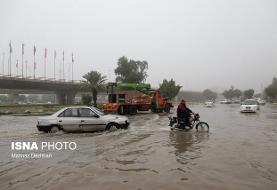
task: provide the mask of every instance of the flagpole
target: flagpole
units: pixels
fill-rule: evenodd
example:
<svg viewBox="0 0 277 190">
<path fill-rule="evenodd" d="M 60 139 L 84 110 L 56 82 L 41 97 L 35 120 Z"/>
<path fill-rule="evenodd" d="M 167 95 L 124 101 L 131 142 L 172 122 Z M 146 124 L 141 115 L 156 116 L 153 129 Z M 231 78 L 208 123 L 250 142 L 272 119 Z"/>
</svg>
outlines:
<svg viewBox="0 0 277 190">
<path fill-rule="evenodd" d="M 10 50 L 9 63 L 9 75 L 11 78 L 11 61 L 12 63 L 11 59 L 11 55 L 12 51 L 11 40 L 9 44 Z"/>
<path fill-rule="evenodd" d="M 62 67 L 63 73 L 62 72 L 63 80 L 65 80 L 64 66 L 64 50 L 63 52 L 63 63 Z"/>
<path fill-rule="evenodd" d="M 56 50 L 54 50 L 54 81 L 55 79 L 55 67 L 56 63 L 55 65 L 56 59 Z"/>
<path fill-rule="evenodd" d="M 35 78 L 35 71 L 36 67 L 35 58 L 36 48 L 34 44 L 34 80 Z"/>
<path fill-rule="evenodd" d="M 28 78 L 27 68 L 27 64 L 28 62 L 29 61 L 25 60 L 25 68 L 26 72 L 25 70 L 26 74 L 26 78 Z"/>
<path fill-rule="evenodd" d="M 17 58 L 17 75 L 18 77 L 19 69 L 19 62 Z"/>
<path fill-rule="evenodd" d="M 46 81 L 46 58 L 44 58 L 44 78 Z"/>
<path fill-rule="evenodd" d="M 11 73 L 11 52 L 10 54 L 10 64 L 9 68 L 10 72 L 9 70 L 10 76 L 10 78 L 12 74 Z"/>
<path fill-rule="evenodd" d="M 74 62 L 73 53 L 72 54 L 72 84 L 73 82 L 73 70 L 74 72 L 73 67 Z"/>
<path fill-rule="evenodd" d="M 62 62 L 60 60 L 58 66 L 58 71 L 59 77 L 58 77 L 60 81 L 62 78 L 62 73 L 61 75 L 62 69 Z"/>
<path fill-rule="evenodd" d="M 47 53 L 47 49 L 45 47 L 45 51 L 44 62 L 44 78 L 46 81 L 46 61 Z"/>
<path fill-rule="evenodd" d="M 34 56 L 34 80 L 35 78 L 35 54 Z"/>
<path fill-rule="evenodd" d="M 9 56 L 7 59 L 8 63 L 7 68 L 7 76 L 9 76 Z"/>
<path fill-rule="evenodd" d="M 24 44 L 22 44 L 22 69 L 21 67 L 22 71 L 22 79 L 24 77 L 23 74 L 23 70 L 24 60 L 23 55 L 24 57 Z"/>
<path fill-rule="evenodd" d="M 3 76 L 5 74 L 4 70 L 5 60 L 5 53 L 3 51 L 2 64 L 2 70 Z"/>
<path fill-rule="evenodd" d="M 18 58 L 17 60 L 16 66 L 17 70 L 17 77 L 18 75 Z"/>
<path fill-rule="evenodd" d="M 10 78 L 11 76 L 11 61 L 12 63 L 11 58 L 11 52 L 10 55 L 10 63 L 9 68 Z"/>
</svg>

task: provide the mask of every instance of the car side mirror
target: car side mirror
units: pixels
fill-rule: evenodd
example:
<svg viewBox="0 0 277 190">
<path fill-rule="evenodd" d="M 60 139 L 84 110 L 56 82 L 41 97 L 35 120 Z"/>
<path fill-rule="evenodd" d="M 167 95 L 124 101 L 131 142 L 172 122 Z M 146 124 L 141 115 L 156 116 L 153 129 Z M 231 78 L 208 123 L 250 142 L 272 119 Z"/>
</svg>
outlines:
<svg viewBox="0 0 277 190">
<path fill-rule="evenodd" d="M 97 118 L 101 117 L 98 115 L 93 116 L 96 118 Z"/>
</svg>

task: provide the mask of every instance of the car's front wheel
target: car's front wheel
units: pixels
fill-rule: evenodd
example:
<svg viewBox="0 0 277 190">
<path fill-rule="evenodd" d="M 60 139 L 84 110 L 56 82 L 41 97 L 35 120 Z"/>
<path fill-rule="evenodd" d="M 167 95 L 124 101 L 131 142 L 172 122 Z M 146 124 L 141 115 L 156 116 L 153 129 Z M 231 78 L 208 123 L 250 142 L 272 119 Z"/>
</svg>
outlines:
<svg viewBox="0 0 277 190">
<path fill-rule="evenodd" d="M 50 133 L 55 133 L 59 131 L 60 130 L 58 126 L 52 126 L 50 130 Z"/>
<path fill-rule="evenodd" d="M 120 126 L 116 123 L 111 123 L 107 125 L 106 130 L 113 131 L 118 130 L 116 129 L 120 129 Z"/>
</svg>

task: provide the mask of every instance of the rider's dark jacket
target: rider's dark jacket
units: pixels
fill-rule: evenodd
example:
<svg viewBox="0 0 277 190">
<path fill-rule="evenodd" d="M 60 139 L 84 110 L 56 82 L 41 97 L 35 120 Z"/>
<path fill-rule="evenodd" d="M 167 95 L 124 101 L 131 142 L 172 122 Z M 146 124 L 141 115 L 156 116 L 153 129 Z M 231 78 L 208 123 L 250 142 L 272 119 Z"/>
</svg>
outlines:
<svg viewBox="0 0 277 190">
<path fill-rule="evenodd" d="M 192 112 L 184 103 L 180 103 L 178 106 L 177 111 L 177 118 L 183 120 L 187 122 L 189 122 L 189 118 L 190 118 Z"/>
</svg>

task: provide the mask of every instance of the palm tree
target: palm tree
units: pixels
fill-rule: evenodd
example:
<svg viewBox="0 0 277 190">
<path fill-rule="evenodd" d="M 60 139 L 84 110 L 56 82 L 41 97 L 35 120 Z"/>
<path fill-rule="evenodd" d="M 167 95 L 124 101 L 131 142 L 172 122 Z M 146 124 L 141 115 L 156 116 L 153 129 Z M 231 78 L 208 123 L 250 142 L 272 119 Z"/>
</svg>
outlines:
<svg viewBox="0 0 277 190">
<path fill-rule="evenodd" d="M 96 71 L 91 71 L 89 72 L 82 77 L 87 80 L 85 81 L 84 82 L 84 86 L 85 88 L 90 90 L 92 93 L 94 106 L 96 107 L 97 105 L 97 95 L 99 90 L 104 90 L 105 86 L 105 81 L 107 80 L 106 76 L 105 76 L 100 73 Z"/>
</svg>

